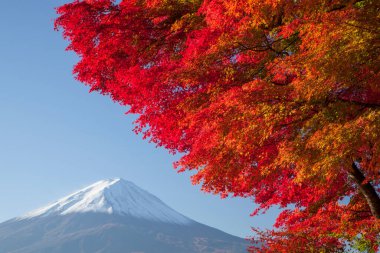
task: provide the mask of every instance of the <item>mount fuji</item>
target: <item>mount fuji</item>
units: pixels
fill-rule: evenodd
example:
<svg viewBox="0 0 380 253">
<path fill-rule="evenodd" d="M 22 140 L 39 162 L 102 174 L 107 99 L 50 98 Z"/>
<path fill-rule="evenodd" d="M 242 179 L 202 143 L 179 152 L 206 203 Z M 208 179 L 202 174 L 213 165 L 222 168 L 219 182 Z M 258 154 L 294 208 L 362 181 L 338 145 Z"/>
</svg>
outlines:
<svg viewBox="0 0 380 253">
<path fill-rule="evenodd" d="M 233 236 L 211 227 L 199 223 L 177 212 L 168 206 L 155 196 L 140 188 L 131 182 L 121 179 L 112 179 L 97 182 L 44 207 L 0 224 L 0 253 L 7 253 L 241 253 L 245 252 L 249 244 L 246 240 Z"/>
</svg>

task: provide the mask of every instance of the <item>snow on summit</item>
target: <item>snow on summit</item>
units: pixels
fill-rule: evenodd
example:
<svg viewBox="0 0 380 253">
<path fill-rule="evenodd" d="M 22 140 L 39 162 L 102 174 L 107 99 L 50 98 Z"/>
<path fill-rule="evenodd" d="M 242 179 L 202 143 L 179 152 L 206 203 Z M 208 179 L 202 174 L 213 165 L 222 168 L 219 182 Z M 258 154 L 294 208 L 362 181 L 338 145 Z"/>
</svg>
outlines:
<svg viewBox="0 0 380 253">
<path fill-rule="evenodd" d="M 22 219 L 27 219 L 40 216 L 61 215 L 65 215 L 75 213 L 83 213 L 90 212 L 114 214 L 129 216 L 150 220 L 170 223 L 187 224 L 192 222 L 192 220 L 173 210 L 155 196 L 140 188 L 131 182 L 118 178 L 117 179 L 103 180 L 95 183 L 61 199 L 51 204 L 31 212 L 19 218 Z"/>
</svg>

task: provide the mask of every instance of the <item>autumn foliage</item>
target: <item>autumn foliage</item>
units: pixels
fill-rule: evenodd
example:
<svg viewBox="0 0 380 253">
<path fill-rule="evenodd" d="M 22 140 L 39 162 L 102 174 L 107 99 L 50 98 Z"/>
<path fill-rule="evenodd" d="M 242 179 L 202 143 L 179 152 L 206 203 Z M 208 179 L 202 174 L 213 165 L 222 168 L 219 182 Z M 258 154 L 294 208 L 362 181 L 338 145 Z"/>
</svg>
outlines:
<svg viewBox="0 0 380 253">
<path fill-rule="evenodd" d="M 229 195 L 252 198 L 259 206 L 253 216 L 275 205 L 283 209 L 272 231 L 256 231 L 258 238 L 264 242 L 263 247 L 250 250 L 260 252 L 339 252 L 354 248 L 364 251 L 374 251 L 379 247 L 380 217 L 380 60 L 379 1 L 368 0 L 124 0 L 116 2 L 108 0 L 88 0 L 69 3 L 58 8 L 56 26 L 70 42 L 68 49 L 76 52 L 81 58 L 74 70 L 77 79 L 85 84 L 129 108 L 129 113 L 138 114 L 135 131 L 158 145 L 183 156 L 175 165 L 179 171 L 194 170 L 193 183 L 200 183 L 205 191 L 225 196 Z"/>
</svg>

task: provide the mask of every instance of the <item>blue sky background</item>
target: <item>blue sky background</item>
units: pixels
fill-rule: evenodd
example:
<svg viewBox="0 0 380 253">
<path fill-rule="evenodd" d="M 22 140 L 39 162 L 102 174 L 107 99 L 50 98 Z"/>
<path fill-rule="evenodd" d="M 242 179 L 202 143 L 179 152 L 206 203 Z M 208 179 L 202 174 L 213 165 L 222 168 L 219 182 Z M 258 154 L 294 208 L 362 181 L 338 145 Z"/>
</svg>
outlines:
<svg viewBox="0 0 380 253">
<path fill-rule="evenodd" d="M 77 59 L 73 53 L 64 51 L 67 44 L 58 32 L 53 31 L 54 8 L 68 1 L 56 0 L 20 1 L 1 1 L 2 12 L 0 16 L 0 200 L 0 222 L 17 216 L 46 204 L 101 179 L 121 177 L 131 181 L 157 196 L 176 210 L 195 220 L 238 236 L 244 237 L 252 235 L 250 226 L 271 227 L 275 211 L 263 216 L 253 218 L 249 216 L 255 207 L 250 199 L 225 199 L 201 192 L 198 186 L 191 186 L 188 173 L 178 174 L 172 167 L 172 162 L 176 160 L 167 151 L 145 141 L 131 132 L 133 117 L 124 115 L 126 109 L 114 103 L 108 98 L 95 93 L 88 94 L 88 88 L 74 80 L 71 70 Z"/>
</svg>

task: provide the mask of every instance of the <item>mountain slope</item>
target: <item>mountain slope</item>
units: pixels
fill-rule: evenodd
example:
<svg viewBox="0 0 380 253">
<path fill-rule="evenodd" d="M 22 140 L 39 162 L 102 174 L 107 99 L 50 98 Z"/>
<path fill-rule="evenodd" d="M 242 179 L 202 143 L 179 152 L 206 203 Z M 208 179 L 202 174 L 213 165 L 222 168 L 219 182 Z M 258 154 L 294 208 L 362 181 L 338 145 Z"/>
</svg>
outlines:
<svg viewBox="0 0 380 253">
<path fill-rule="evenodd" d="M 245 240 L 196 222 L 176 212 L 154 196 L 130 182 L 119 179 L 101 181 L 26 215 L 0 224 L 0 253 L 11 253 L 162 253 L 240 253 L 245 252 L 248 244 Z"/>
<path fill-rule="evenodd" d="M 129 216 L 157 221 L 184 224 L 192 222 L 190 219 L 180 214 L 169 207 L 155 196 L 140 188 L 131 182 L 117 178 L 116 179 L 102 180 L 57 201 L 49 205 L 29 213 L 20 218 L 25 219 L 41 216 L 60 215 L 64 215 L 72 213 L 84 213 L 89 212 L 115 214 Z"/>
</svg>

